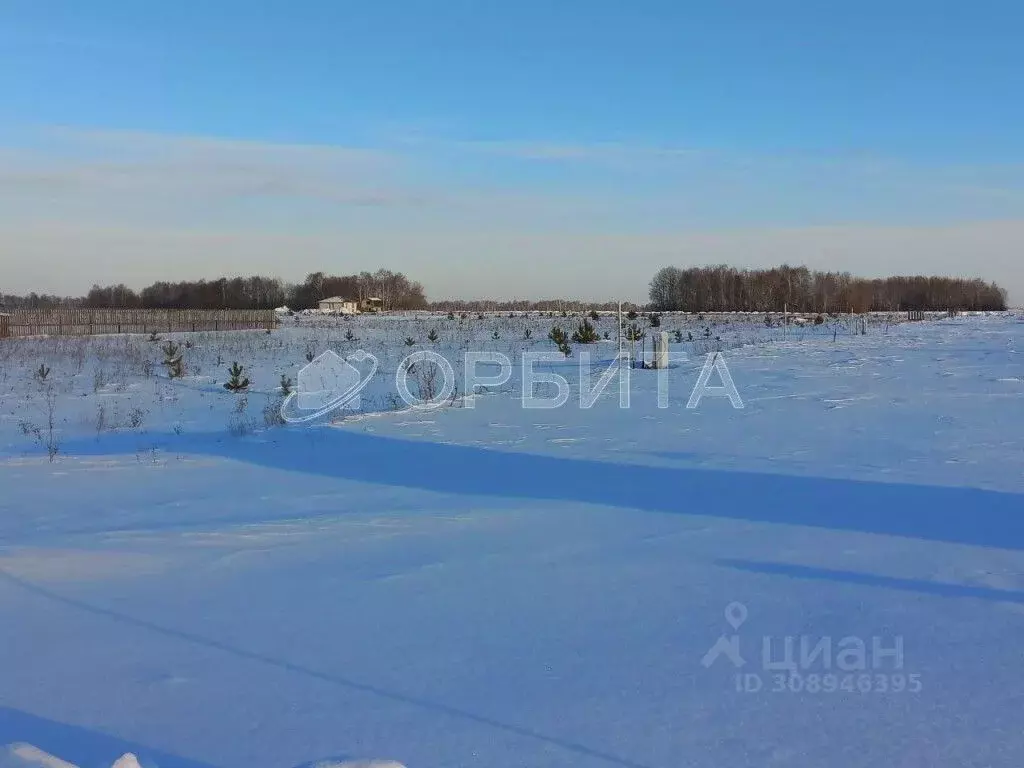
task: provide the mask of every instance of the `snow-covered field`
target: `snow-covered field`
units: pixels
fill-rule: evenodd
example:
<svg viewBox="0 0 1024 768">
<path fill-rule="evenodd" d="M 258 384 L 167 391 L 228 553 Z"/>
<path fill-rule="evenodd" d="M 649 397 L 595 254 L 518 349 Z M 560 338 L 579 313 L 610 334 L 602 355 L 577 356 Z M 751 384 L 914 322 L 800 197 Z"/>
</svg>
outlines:
<svg viewBox="0 0 1024 768">
<path fill-rule="evenodd" d="M 1019 766 L 1024 764 L 1024 358 L 1024 318 L 1011 313 L 908 324 L 884 318 L 783 330 L 758 316 L 663 316 L 663 330 L 682 332 L 673 350 L 690 356 L 667 372 L 671 407 L 657 408 L 657 371 L 634 370 L 629 410 L 611 389 L 591 408 L 522 409 L 520 376 L 432 411 L 410 411 L 394 396 L 394 372 L 407 352 L 430 347 L 457 364 L 465 350 L 548 351 L 552 323 L 573 330 L 578 318 L 420 315 L 289 321 L 277 331 L 183 335 L 186 377 L 168 380 L 160 341 L 122 337 L 0 341 L 0 744 L 24 744 L 0 756 L 5 767 L 35 748 L 85 768 L 108 766 L 127 751 L 160 768 L 291 768 L 320 762 L 380 758 L 415 768 L 770 766 Z M 358 413 L 318 426 L 275 425 L 280 383 L 325 349 L 370 351 L 383 361 Z M 721 349 L 746 408 L 709 396 L 694 410 L 685 406 L 707 351 Z M 241 362 L 253 384 L 245 396 L 222 388 L 230 363 Z M 612 340 L 588 347 L 595 360 L 609 361 L 616 347 Z M 548 367 L 575 383 L 576 357 Z M 595 324 L 614 339 L 615 321 L 607 316 Z"/>
</svg>

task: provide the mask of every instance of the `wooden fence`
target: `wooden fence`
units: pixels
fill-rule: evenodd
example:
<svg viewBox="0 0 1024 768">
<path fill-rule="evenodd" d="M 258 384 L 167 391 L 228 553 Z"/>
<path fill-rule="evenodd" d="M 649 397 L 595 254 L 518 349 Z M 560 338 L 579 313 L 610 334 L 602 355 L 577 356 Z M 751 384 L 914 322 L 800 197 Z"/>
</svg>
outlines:
<svg viewBox="0 0 1024 768">
<path fill-rule="evenodd" d="M 20 337 L 41 335 L 74 336 L 105 334 L 138 333 L 142 334 L 203 331 L 222 331 L 256 329 L 271 329 L 276 327 L 277 319 L 274 310 L 154 310 L 132 309 L 54 309 L 50 310 L 12 310 L 9 315 L 0 316 L 0 336 Z"/>
</svg>

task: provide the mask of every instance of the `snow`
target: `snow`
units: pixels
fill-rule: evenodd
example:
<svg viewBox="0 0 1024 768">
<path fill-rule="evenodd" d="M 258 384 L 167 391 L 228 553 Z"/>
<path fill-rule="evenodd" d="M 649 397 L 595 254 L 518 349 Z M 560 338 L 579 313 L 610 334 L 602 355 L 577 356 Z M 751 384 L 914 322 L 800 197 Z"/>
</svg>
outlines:
<svg viewBox="0 0 1024 768">
<path fill-rule="evenodd" d="M 138 758 L 133 754 L 129 752 L 124 754 L 114 762 L 112 768 L 141 768 Z"/>
<path fill-rule="evenodd" d="M 657 371 L 633 371 L 630 409 L 608 390 L 591 409 L 578 408 L 578 390 L 562 409 L 522 410 L 520 377 L 435 411 L 414 411 L 388 397 L 401 356 L 430 347 L 456 362 L 466 348 L 518 354 L 552 347 L 544 338 L 554 322 L 572 330 L 576 318 L 418 315 L 301 320 L 278 331 L 185 335 L 187 378 L 170 382 L 162 369 L 160 345 L 139 337 L 4 341 L 0 347 L 0 654 L 0 745 L 10 744 L 4 764 L 108 766 L 130 753 L 145 768 L 369 766 L 520 768 L 527 766 L 1018 766 L 1023 763 L 1021 634 L 1024 629 L 1024 322 L 1011 313 L 912 323 L 872 317 L 864 336 L 832 321 L 783 333 L 759 317 L 664 316 L 661 330 L 691 333 L 696 341 L 671 345 L 691 357 L 668 370 L 670 408 L 657 408 Z M 359 415 L 345 413 L 335 424 L 267 426 L 261 412 L 279 402 L 281 373 L 296 379 L 309 351 L 347 354 L 361 347 L 382 360 Z M 777 690 L 760 654 L 767 637 L 772 661 L 783 658 L 787 636 L 794 645 L 857 638 L 884 651 L 865 692 L 857 689 L 859 675 L 832 691 Z M 721 348 L 746 407 L 707 396 L 695 410 L 684 407 L 708 349 Z M 254 383 L 242 398 L 222 390 L 226 369 L 237 358 Z M 734 639 L 746 666 L 737 669 L 725 654 L 703 665 L 710 648 Z M 58 454 L 46 455 L 51 386 Z M 576 382 L 575 358 L 545 368 Z M 738 690 L 736 674 L 758 676 L 762 691 Z M 904 652 L 900 670 L 884 655 L 899 639 Z M 615 342 L 594 345 L 594 359 L 610 359 Z M 31 375 L 43 361 L 52 370 L 44 383 Z M 601 317 L 598 331 L 614 330 L 614 318 Z"/>
<path fill-rule="evenodd" d="M 30 744 L 22 743 L 16 743 L 7 746 L 5 755 L 0 758 L 3 765 L 20 766 L 33 766 L 37 768 L 77 768 L 77 767 L 43 751 Z M 116 768 L 124 768 L 122 765 Z"/>
</svg>

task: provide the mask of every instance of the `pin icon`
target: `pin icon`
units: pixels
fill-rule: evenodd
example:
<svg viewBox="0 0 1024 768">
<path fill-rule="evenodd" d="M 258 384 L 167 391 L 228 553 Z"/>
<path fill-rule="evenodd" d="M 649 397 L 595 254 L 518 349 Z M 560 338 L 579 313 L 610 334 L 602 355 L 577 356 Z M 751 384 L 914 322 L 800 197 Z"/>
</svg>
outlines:
<svg viewBox="0 0 1024 768">
<path fill-rule="evenodd" d="M 748 610 L 744 604 L 737 602 L 732 602 L 725 608 L 725 617 L 727 622 L 734 630 L 738 630 L 741 625 L 745 622 L 748 616 Z"/>
</svg>

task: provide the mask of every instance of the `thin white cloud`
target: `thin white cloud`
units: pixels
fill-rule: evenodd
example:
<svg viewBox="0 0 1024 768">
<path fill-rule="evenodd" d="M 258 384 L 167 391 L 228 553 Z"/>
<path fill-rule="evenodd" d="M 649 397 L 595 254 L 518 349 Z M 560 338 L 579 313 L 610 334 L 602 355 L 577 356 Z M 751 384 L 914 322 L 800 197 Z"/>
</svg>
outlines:
<svg viewBox="0 0 1024 768">
<path fill-rule="evenodd" d="M 694 149 L 613 142 L 583 143 L 559 143 L 504 141 L 466 141 L 454 142 L 450 146 L 469 151 L 525 160 L 548 161 L 569 161 L 619 165 L 625 162 L 645 162 L 669 159 L 692 159 L 704 156 L 705 152 Z"/>
<path fill-rule="evenodd" d="M 189 206 L 245 197 L 310 198 L 345 205 L 405 205 L 422 203 L 422 197 L 405 187 L 399 188 L 396 179 L 399 164 L 395 157 L 378 150 L 324 146 L 278 144 L 193 137 L 166 136 L 129 132 L 80 131 L 60 129 L 47 131 L 34 146 L 18 149 L 7 148 L 0 156 L 0 198 L 45 197 L 50 209 L 87 204 L 87 208 L 134 209 L 149 202 L 163 207 L 177 203 Z"/>
<path fill-rule="evenodd" d="M 394 158 L 388 153 L 372 148 L 352 147 L 324 144 L 299 144 L 203 136 L 154 133 L 137 131 L 85 129 L 66 127 L 51 127 L 42 131 L 42 135 L 85 150 L 155 153 L 170 157 L 201 159 L 226 156 L 239 158 L 326 162 L 379 167 L 389 164 Z"/>
<path fill-rule="evenodd" d="M 968 218 L 1009 218 L 1024 213 L 1024 169 L 1017 167 L 927 167 L 872 157 L 758 156 L 620 143 L 467 142 L 422 139 L 387 148 L 284 144 L 216 138 L 62 128 L 45 131 L 19 146 L 0 147 L 0 197 L 11 216 L 79 217 L 122 223 L 127 216 L 150 222 L 189 220 L 199 208 L 204 223 L 223 205 L 227 215 L 238 200 L 271 199 L 282 209 L 313 204 L 336 207 L 434 207 L 432 215 L 441 218 L 471 214 L 501 225 L 529 226 L 533 216 L 541 227 L 587 210 L 594 224 L 631 226 L 630 219 L 648 227 L 654 217 L 672 224 L 699 227 L 768 223 L 799 224 L 860 220 Z M 552 166 L 541 181 L 517 172 L 516 163 Z M 256 210 L 246 207 L 255 227 L 260 225 Z M 320 218 L 327 224 L 331 214 L 325 207 Z"/>
</svg>

